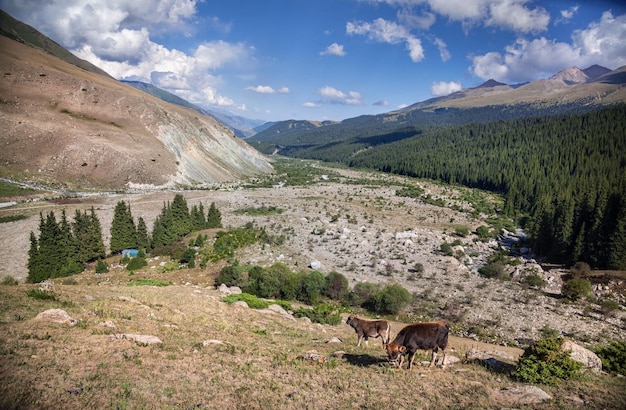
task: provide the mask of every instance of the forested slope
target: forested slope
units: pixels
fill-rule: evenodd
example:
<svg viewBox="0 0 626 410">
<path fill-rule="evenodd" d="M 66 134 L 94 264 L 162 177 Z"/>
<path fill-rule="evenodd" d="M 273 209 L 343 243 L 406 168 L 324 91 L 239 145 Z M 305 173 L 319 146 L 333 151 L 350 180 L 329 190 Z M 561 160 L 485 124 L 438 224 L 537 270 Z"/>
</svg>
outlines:
<svg viewBox="0 0 626 410">
<path fill-rule="evenodd" d="M 370 136 L 297 150 L 292 148 L 291 155 L 345 163 L 352 167 L 370 168 L 388 172 L 481 188 L 502 193 L 506 198 L 504 212 L 511 216 L 519 216 L 534 239 L 534 250 L 549 261 L 568 263 L 584 261 L 597 268 L 626 269 L 626 104 L 598 111 L 581 114 L 535 116 L 502 121 L 484 122 L 448 127 L 425 127 L 420 130 L 411 127 L 386 134 Z"/>
</svg>

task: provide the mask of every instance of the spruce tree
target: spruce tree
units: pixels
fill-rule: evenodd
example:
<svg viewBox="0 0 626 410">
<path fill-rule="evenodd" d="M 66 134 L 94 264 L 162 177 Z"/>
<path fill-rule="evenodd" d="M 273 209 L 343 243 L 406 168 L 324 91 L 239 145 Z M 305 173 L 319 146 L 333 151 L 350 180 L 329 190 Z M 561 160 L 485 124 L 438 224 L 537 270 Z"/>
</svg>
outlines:
<svg viewBox="0 0 626 410">
<path fill-rule="evenodd" d="M 182 237 L 192 232 L 192 223 L 187 203 L 182 194 L 176 194 L 170 207 L 169 210 L 171 216 L 173 232 L 172 233 L 175 238 Z"/>
<path fill-rule="evenodd" d="M 116 254 L 125 249 L 137 247 L 136 229 L 131 212 L 130 205 L 127 206 L 124 201 L 119 201 L 116 206 L 114 211 L 114 215 L 111 226 L 111 231 L 110 248 L 111 254 Z"/>
<path fill-rule="evenodd" d="M 30 235 L 30 241 L 31 245 L 28 254 L 28 271 L 27 282 L 32 283 L 37 283 L 42 281 L 46 279 L 44 270 L 39 251 L 39 246 L 37 238 L 35 234 L 31 230 Z"/>
<path fill-rule="evenodd" d="M 212 202 L 209 209 L 207 217 L 207 228 L 222 228 L 221 214 L 219 210 L 217 208 L 214 202 Z"/>
<path fill-rule="evenodd" d="M 137 233 L 136 233 L 138 248 L 144 250 L 148 249 L 150 245 L 150 241 L 148 233 L 146 224 L 143 218 L 139 217 L 137 225 Z"/>
<path fill-rule="evenodd" d="M 207 224 L 206 219 L 204 208 L 202 202 L 197 205 L 193 205 L 191 210 L 191 214 L 192 226 L 194 231 L 199 231 L 207 228 Z"/>
</svg>

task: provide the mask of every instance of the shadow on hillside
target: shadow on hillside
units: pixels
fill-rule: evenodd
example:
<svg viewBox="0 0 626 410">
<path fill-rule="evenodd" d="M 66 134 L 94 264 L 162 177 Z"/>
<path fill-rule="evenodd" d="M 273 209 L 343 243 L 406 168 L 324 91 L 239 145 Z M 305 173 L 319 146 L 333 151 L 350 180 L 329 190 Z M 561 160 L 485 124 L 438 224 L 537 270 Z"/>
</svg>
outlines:
<svg viewBox="0 0 626 410">
<path fill-rule="evenodd" d="M 374 356 L 367 354 L 344 354 L 343 357 L 349 364 L 362 367 L 377 366 L 381 364 L 385 364 L 389 362 L 386 358 Z"/>
</svg>

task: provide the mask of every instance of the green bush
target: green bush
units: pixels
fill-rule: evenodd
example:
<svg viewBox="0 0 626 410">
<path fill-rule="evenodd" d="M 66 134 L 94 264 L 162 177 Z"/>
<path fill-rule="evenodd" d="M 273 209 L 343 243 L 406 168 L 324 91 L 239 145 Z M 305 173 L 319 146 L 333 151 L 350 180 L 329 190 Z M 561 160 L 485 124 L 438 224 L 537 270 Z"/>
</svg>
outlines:
<svg viewBox="0 0 626 410">
<path fill-rule="evenodd" d="M 347 278 L 343 274 L 333 271 L 328 274 L 325 279 L 325 285 L 324 294 L 328 297 L 335 300 L 341 300 L 348 291 L 349 286 Z"/>
<path fill-rule="evenodd" d="M 452 256 L 454 254 L 451 243 L 445 242 L 444 243 L 440 245 L 440 252 L 444 255 L 448 256 Z"/>
<path fill-rule="evenodd" d="M 480 239 L 485 239 L 489 238 L 493 236 L 490 232 L 490 230 L 488 226 L 482 225 L 477 228 L 475 232 Z"/>
<path fill-rule="evenodd" d="M 127 266 L 126 265 L 127 270 L 132 271 L 138 270 L 146 266 L 147 266 L 147 262 L 145 258 L 141 257 L 136 257 L 131 259 Z"/>
<path fill-rule="evenodd" d="M 339 309 L 336 305 L 328 304 L 322 304 L 316 305 L 313 309 L 303 308 L 298 309 L 294 312 L 294 316 L 298 318 L 304 317 L 308 317 L 312 322 L 324 324 L 335 325 L 339 324 L 341 321 L 341 317 L 339 313 Z"/>
<path fill-rule="evenodd" d="M 375 312 L 383 314 L 395 314 L 399 312 L 408 305 L 412 298 L 411 293 L 403 287 L 397 284 L 394 284 L 386 286 L 374 296 L 373 304 Z"/>
<path fill-rule="evenodd" d="M 102 273 L 108 273 L 109 271 L 109 266 L 104 260 L 100 259 L 97 262 L 95 270 L 95 272 L 99 274 Z"/>
<path fill-rule="evenodd" d="M 270 303 L 264 300 L 258 298 L 257 296 L 246 293 L 239 294 L 233 294 L 223 297 L 221 300 L 229 304 L 231 304 L 238 301 L 242 301 L 246 303 L 250 308 L 257 309 L 264 309 L 268 307 Z"/>
<path fill-rule="evenodd" d="M 566 282 L 562 287 L 561 293 L 566 297 L 572 300 L 578 300 L 586 297 L 590 295 L 592 290 L 592 286 L 591 282 L 585 279 L 575 278 Z"/>
<path fill-rule="evenodd" d="M 544 287 L 546 285 L 546 281 L 538 275 L 535 273 L 532 274 L 527 276 L 522 279 L 522 283 L 532 287 L 536 287 L 540 289 Z"/>
<path fill-rule="evenodd" d="M 486 278 L 492 278 L 503 279 L 503 280 L 508 278 L 504 271 L 504 265 L 500 262 L 493 262 L 478 269 L 478 274 Z"/>
<path fill-rule="evenodd" d="M 597 348 L 594 351 L 600 358 L 602 362 L 603 370 L 613 374 L 620 374 L 626 377 L 626 342 L 618 341 L 609 341 L 609 345 Z"/>
<path fill-rule="evenodd" d="M 372 300 L 375 294 L 379 291 L 379 287 L 373 283 L 365 282 L 358 282 L 348 296 L 350 306 L 364 306 L 368 301 Z"/>
<path fill-rule="evenodd" d="M 562 350 L 563 339 L 559 337 L 541 339 L 527 348 L 518 362 L 518 364 L 512 375 L 514 379 L 527 383 L 553 385 L 557 384 L 559 380 L 564 380 L 574 378 L 579 375 L 582 364 L 573 360 L 568 352 Z"/>
</svg>

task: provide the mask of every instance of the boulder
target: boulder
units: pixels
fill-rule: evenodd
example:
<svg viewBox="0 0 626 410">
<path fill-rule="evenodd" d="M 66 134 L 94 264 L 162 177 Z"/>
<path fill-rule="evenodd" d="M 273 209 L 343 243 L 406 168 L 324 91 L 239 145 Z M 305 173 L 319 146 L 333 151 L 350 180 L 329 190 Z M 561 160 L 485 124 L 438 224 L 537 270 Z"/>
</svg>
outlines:
<svg viewBox="0 0 626 410">
<path fill-rule="evenodd" d="M 581 346 L 570 340 L 567 339 L 563 341 L 562 347 L 563 351 L 569 351 L 572 359 L 582 364 L 584 369 L 588 369 L 595 373 L 600 373 L 602 369 L 602 365 L 601 360 L 596 354 L 582 346 Z"/>
<path fill-rule="evenodd" d="M 158 337 L 150 335 L 128 334 L 115 334 L 111 335 L 111 339 L 124 339 L 133 341 L 139 345 L 144 345 L 144 346 L 156 344 L 162 344 L 162 341 Z"/>
<path fill-rule="evenodd" d="M 495 395 L 495 400 L 498 404 L 507 406 L 518 405 L 530 405 L 539 404 L 552 399 L 546 392 L 536 386 L 528 385 L 518 386 L 499 390 Z"/>
<path fill-rule="evenodd" d="M 316 270 L 320 269 L 322 265 L 320 261 L 314 260 L 310 262 L 310 265 L 311 269 Z"/>
<path fill-rule="evenodd" d="M 49 321 L 55 323 L 68 324 L 72 326 L 76 325 L 78 321 L 70 316 L 64 310 L 60 309 L 50 309 L 45 311 L 38 314 L 35 319 Z"/>
</svg>

